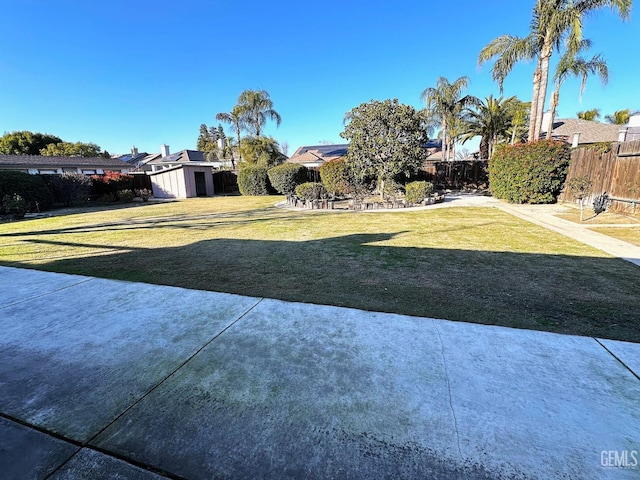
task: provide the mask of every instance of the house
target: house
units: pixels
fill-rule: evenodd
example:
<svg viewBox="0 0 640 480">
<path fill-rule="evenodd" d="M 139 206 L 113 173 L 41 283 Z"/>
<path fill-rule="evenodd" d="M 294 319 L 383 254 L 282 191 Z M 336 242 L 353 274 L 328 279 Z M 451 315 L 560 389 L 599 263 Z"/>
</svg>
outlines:
<svg viewBox="0 0 640 480">
<path fill-rule="evenodd" d="M 194 150 L 183 150 L 171 155 L 168 145 L 161 145 L 161 153 L 148 155 L 143 158 L 137 160 L 137 169 L 145 172 L 150 177 L 154 198 L 188 198 L 214 195 L 213 173 L 227 164 L 223 161 L 206 161 L 205 152 Z"/>
<path fill-rule="evenodd" d="M 625 141 L 624 136 L 621 137 L 621 133 L 626 130 L 624 126 L 572 118 L 559 119 L 554 119 L 551 138 L 571 144 L 572 147 L 604 142 L 608 142 Z M 549 121 L 548 113 L 545 113 L 543 124 L 541 137 L 546 139 Z"/>
<path fill-rule="evenodd" d="M 349 144 L 338 144 L 334 145 L 300 146 L 286 162 L 297 163 L 303 165 L 308 168 L 317 169 L 323 165 L 326 161 L 334 160 L 342 158 L 346 156 Z"/>
<path fill-rule="evenodd" d="M 118 159 L 98 157 L 80 157 L 25 155 L 0 155 L 0 169 L 11 169 L 33 174 L 50 174 L 77 173 L 90 175 L 95 174 L 102 174 L 106 171 L 112 171 L 126 173 L 132 168 L 129 164 Z"/>
</svg>

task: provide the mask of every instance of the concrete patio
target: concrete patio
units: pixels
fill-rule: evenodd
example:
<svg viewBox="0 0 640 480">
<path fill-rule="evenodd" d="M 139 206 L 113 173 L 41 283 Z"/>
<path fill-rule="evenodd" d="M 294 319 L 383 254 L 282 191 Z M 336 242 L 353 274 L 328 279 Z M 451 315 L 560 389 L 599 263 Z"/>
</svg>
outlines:
<svg viewBox="0 0 640 480">
<path fill-rule="evenodd" d="M 497 479 L 520 478 L 639 479 L 640 467 L 633 464 L 633 452 L 640 451 L 640 344 L 345 309 L 19 269 L 0 267 L 0 473 L 7 479 L 180 478 L 194 479 L 377 478 Z"/>
</svg>

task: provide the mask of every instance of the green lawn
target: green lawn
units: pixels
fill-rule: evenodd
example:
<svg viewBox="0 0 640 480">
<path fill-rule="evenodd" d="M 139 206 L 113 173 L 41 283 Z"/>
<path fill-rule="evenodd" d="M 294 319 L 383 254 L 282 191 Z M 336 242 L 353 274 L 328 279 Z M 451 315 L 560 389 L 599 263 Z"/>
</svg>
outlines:
<svg viewBox="0 0 640 480">
<path fill-rule="evenodd" d="M 449 208 L 417 211 L 373 212 L 352 212 L 290 211 L 272 207 L 279 197 L 220 197 L 88 212 L 0 225 L 0 264 L 112 278 L 356 308 L 610 338 L 640 342 L 640 268 L 493 208 Z"/>
<path fill-rule="evenodd" d="M 640 246 L 640 227 L 627 227 L 623 228 L 615 227 L 611 228 L 601 227 L 599 228 L 592 228 L 591 230 L 622 240 L 635 245 Z"/>
</svg>

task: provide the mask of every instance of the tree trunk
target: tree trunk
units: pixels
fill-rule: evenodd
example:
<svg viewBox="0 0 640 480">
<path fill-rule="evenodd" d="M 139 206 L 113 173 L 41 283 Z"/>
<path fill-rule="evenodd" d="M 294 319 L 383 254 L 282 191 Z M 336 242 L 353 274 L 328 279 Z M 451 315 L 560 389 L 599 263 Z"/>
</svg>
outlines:
<svg viewBox="0 0 640 480">
<path fill-rule="evenodd" d="M 558 82 L 552 96 L 550 106 L 550 116 L 549 121 L 547 127 L 547 132 L 546 139 L 548 140 L 552 138 L 552 133 L 554 122 L 555 112 L 558 104 L 560 87 L 560 83 Z"/>
<path fill-rule="evenodd" d="M 488 140 L 484 135 L 481 139 L 479 147 L 479 151 L 481 159 L 482 160 L 488 160 L 489 158 L 489 145 Z"/>
<path fill-rule="evenodd" d="M 531 142 L 535 140 L 535 119 L 537 115 L 538 105 L 538 96 L 540 85 L 541 72 L 540 65 L 541 61 L 538 57 L 537 66 L 533 76 L 533 90 L 530 111 L 530 121 L 528 137 L 528 141 Z"/>
<path fill-rule="evenodd" d="M 550 59 L 552 54 L 553 46 L 548 36 L 546 37 L 540 56 L 540 84 L 537 102 L 537 107 L 534 132 L 534 138 L 537 139 L 540 137 L 542 126 L 544 113 L 544 109 L 548 85 L 549 67 Z"/>
</svg>

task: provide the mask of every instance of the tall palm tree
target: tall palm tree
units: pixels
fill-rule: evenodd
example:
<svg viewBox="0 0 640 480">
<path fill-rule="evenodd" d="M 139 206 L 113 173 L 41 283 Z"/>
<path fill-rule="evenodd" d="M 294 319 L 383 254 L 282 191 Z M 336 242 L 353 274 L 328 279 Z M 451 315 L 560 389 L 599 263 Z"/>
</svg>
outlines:
<svg viewBox="0 0 640 480">
<path fill-rule="evenodd" d="M 249 90 L 242 91 L 239 97 L 237 105 L 241 112 L 245 127 L 251 135 L 259 137 L 266 123 L 267 119 L 274 120 L 279 127 L 281 121 L 281 117 L 278 112 L 273 109 L 273 103 L 268 92 L 264 90 Z"/>
<path fill-rule="evenodd" d="M 461 139 L 463 144 L 472 138 L 477 136 L 481 136 L 480 149 L 480 154 L 482 159 L 490 159 L 493 153 L 494 148 L 497 143 L 508 138 L 508 131 L 512 124 L 516 103 L 522 103 L 514 96 L 504 99 L 502 96 L 494 99 L 493 95 L 489 95 L 484 101 L 477 104 L 466 116 L 466 134 Z"/>
<path fill-rule="evenodd" d="M 584 111 L 577 112 L 577 118 L 580 119 L 589 121 L 593 121 L 597 120 L 600 116 L 600 109 L 595 108 L 597 109 L 593 109 Z"/>
<path fill-rule="evenodd" d="M 620 17 L 624 20 L 628 19 L 631 11 L 632 0 L 537 0 L 533 10 L 529 34 L 524 38 L 506 35 L 496 38 L 482 49 L 479 56 L 479 65 L 497 56 L 492 71 L 493 78 L 500 84 L 501 91 L 504 80 L 518 61 L 536 59 L 537 63 L 533 78 L 533 90 L 530 113 L 529 141 L 539 138 L 541 129 L 548 83 L 550 59 L 554 51 L 558 51 L 562 43 L 566 38 L 569 50 L 577 50 L 582 38 L 582 19 L 590 12 L 606 7 L 617 9 Z"/>
<path fill-rule="evenodd" d="M 236 134 L 237 140 L 237 145 L 239 146 L 241 142 L 241 130 L 244 126 L 244 121 L 241 109 L 237 105 L 229 112 L 221 112 L 216 115 L 216 120 L 224 122 L 232 125 Z M 235 169 L 235 162 L 233 156 L 233 152 L 231 152 L 232 169 Z M 239 159 L 242 160 L 241 155 L 239 151 Z"/>
<path fill-rule="evenodd" d="M 588 40 L 584 39 L 580 43 L 578 50 L 567 50 L 560 59 L 556 68 L 555 74 L 553 79 L 555 83 L 555 89 L 551 98 L 549 121 L 547 128 L 547 139 L 551 138 L 555 113 L 557 107 L 559 103 L 559 96 L 562 83 L 571 75 L 581 77 L 580 98 L 581 99 L 589 74 L 597 74 L 601 79 L 603 84 L 606 84 L 608 80 L 608 68 L 606 62 L 601 55 L 597 55 L 588 60 L 577 55 L 582 51 L 589 48 L 592 43 Z"/>
<path fill-rule="evenodd" d="M 463 93 L 469 85 L 469 77 L 463 76 L 451 83 L 444 77 L 439 77 L 436 86 L 427 88 L 423 91 L 420 98 L 425 102 L 426 122 L 428 128 L 434 128 L 440 126 L 440 135 L 442 140 L 443 150 L 443 158 L 445 161 L 451 159 L 454 146 L 454 129 L 456 122 L 464 113 L 467 107 L 478 102 L 477 98 L 469 95 L 463 96 Z"/>
<path fill-rule="evenodd" d="M 639 114 L 638 113 L 629 109 L 626 109 L 617 111 L 610 115 L 605 115 L 605 120 L 610 123 L 618 125 L 625 125 L 629 122 L 629 118 L 633 115 Z"/>
</svg>

